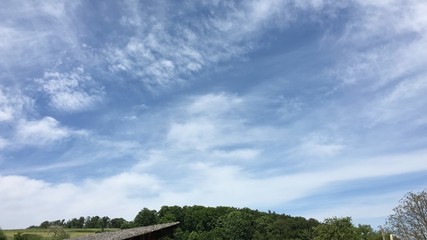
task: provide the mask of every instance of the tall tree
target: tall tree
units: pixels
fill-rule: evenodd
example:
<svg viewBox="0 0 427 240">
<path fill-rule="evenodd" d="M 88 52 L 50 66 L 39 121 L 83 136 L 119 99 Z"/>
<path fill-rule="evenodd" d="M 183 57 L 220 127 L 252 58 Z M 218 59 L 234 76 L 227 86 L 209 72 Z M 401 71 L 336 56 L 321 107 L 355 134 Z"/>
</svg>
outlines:
<svg viewBox="0 0 427 240">
<path fill-rule="evenodd" d="M 238 211 L 234 211 L 223 217 L 218 220 L 218 229 L 220 229 L 222 233 L 221 239 L 228 240 L 252 239 L 253 231 L 254 233 L 255 222 L 252 216 L 246 212 Z"/>
<path fill-rule="evenodd" d="M 357 232 L 357 228 L 353 226 L 352 222 L 350 217 L 340 218 L 335 217 L 333 218 L 328 218 L 320 225 L 315 228 L 315 233 L 316 235 L 315 240 L 359 240 L 360 238 Z"/>
<path fill-rule="evenodd" d="M 147 226 L 155 224 L 158 222 L 157 218 L 157 214 L 156 210 L 150 210 L 147 208 L 143 208 L 136 216 L 134 220 L 135 227 L 136 226 Z"/>
<path fill-rule="evenodd" d="M 427 193 L 425 189 L 424 191 L 417 193 L 410 192 L 405 195 L 400 201 L 400 205 L 393 209 L 394 213 L 388 217 L 387 225 L 390 231 L 395 234 L 399 237 L 403 239 L 410 240 L 427 240 Z"/>
<path fill-rule="evenodd" d="M 113 218 L 112 220 L 111 218 L 110 224 L 112 228 L 121 228 L 123 224 L 127 222 L 124 218 Z"/>
<path fill-rule="evenodd" d="M 104 229 L 108 227 L 110 223 L 110 218 L 107 216 L 105 216 L 99 219 L 100 223 L 99 223 L 101 226 L 103 232 L 104 230 Z"/>
</svg>

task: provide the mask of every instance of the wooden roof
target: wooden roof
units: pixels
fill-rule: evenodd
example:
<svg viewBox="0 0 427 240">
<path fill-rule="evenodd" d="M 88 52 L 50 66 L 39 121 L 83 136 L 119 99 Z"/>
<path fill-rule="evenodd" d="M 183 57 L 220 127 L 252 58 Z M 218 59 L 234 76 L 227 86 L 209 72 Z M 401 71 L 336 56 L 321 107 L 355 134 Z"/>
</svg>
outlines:
<svg viewBox="0 0 427 240">
<path fill-rule="evenodd" d="M 86 236 L 74 238 L 70 238 L 70 240 L 102 240 L 100 239 L 107 240 L 122 240 L 129 239 L 147 234 L 163 230 L 169 228 L 175 227 L 180 223 L 178 222 L 174 222 L 172 223 L 160 224 L 142 227 L 121 230 L 116 232 L 105 232 Z"/>
</svg>

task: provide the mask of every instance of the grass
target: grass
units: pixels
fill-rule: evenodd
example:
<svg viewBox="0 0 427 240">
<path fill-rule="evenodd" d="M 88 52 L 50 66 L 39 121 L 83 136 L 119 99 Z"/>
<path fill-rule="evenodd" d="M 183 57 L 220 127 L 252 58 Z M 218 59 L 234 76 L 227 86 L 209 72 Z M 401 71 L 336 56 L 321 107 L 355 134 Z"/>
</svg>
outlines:
<svg viewBox="0 0 427 240">
<path fill-rule="evenodd" d="M 51 238 L 53 234 L 47 229 L 38 228 L 36 229 L 20 229 L 6 230 L 2 230 L 6 236 L 8 240 L 12 240 L 14 239 L 14 235 L 18 233 L 18 232 L 22 232 L 24 234 L 35 234 L 41 236 L 46 239 L 46 240 Z M 101 231 L 101 229 L 97 228 L 76 228 L 78 229 L 72 228 L 64 228 L 66 232 L 70 234 L 70 238 L 91 235 Z M 108 228 L 103 230 L 111 232 L 120 230 L 119 229 L 111 228 Z"/>
</svg>

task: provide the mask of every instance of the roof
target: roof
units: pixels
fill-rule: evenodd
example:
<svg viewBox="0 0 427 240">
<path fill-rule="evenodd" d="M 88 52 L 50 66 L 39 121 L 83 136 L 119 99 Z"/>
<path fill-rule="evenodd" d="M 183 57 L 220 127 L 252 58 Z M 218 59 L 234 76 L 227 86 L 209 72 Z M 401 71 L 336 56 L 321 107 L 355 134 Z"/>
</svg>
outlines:
<svg viewBox="0 0 427 240">
<path fill-rule="evenodd" d="M 70 239 L 75 240 L 102 240 L 100 239 L 107 240 L 122 240 L 131 238 L 158 231 L 169 228 L 174 227 L 180 223 L 178 222 L 172 222 L 174 223 L 169 223 L 153 225 L 149 226 L 134 228 L 121 230 L 116 232 L 107 232 L 90 235 L 81 237 L 74 238 L 70 238 Z"/>
</svg>

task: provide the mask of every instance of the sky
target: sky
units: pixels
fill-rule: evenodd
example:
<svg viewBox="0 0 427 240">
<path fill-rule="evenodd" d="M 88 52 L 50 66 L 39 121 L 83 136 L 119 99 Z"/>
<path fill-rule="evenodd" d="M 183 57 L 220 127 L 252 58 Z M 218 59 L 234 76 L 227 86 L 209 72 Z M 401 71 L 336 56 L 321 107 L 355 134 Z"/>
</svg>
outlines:
<svg viewBox="0 0 427 240">
<path fill-rule="evenodd" d="M 244 207 L 322 220 L 328 217 L 352 216 L 354 222 L 381 226 L 406 192 L 420 192 L 427 187 L 427 17 L 427 2 L 422 0 L 354 0 L 342 1 L 324 0 L 166 1 L 29 1 L 3 0 L 0 10 L 0 228 L 24 228 L 44 221 L 94 215 L 133 219 L 141 208 L 159 209 L 163 205 L 191 205 Z"/>
</svg>

